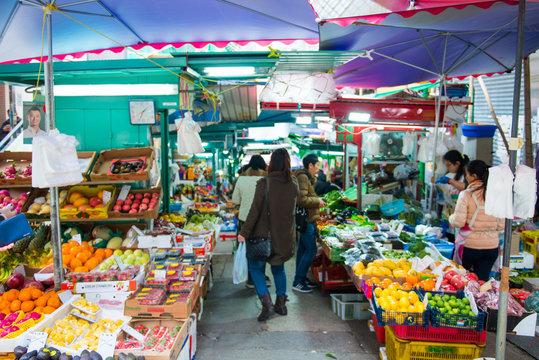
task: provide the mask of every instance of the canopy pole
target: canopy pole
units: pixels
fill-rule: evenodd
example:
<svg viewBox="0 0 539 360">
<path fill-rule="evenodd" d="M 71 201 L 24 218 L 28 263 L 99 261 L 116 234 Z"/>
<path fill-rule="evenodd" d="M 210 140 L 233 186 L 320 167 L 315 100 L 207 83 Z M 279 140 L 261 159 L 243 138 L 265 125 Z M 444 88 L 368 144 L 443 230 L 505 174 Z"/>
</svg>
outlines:
<svg viewBox="0 0 539 360">
<path fill-rule="evenodd" d="M 358 155 L 357 162 L 357 209 L 361 211 L 362 209 L 362 187 L 363 181 L 362 183 L 363 170 L 362 147 L 363 135 L 362 130 L 359 135 L 359 140 L 357 144 L 358 149 L 357 150 L 357 157 Z"/>
<path fill-rule="evenodd" d="M 435 184 L 434 185 L 436 170 L 436 163 L 437 151 L 438 135 L 441 107 L 441 97 L 443 85 L 445 81 L 445 74 L 440 80 L 439 87 L 438 102 L 437 100 L 436 107 L 435 122 L 433 156 L 433 175 L 431 178 L 431 190 L 430 188 L 428 203 L 427 208 L 430 215 L 432 208 L 433 195 Z"/>
<path fill-rule="evenodd" d="M 59 213 L 59 198 L 58 187 L 50 187 L 50 194 L 51 241 L 53 250 L 54 278 L 55 290 L 60 290 L 63 279 L 63 267 L 61 247 L 61 233 Z M 46 16 L 48 51 L 48 59 L 45 65 L 45 86 L 46 108 L 46 127 L 48 132 L 55 127 L 55 115 L 54 92 L 53 56 L 52 35 L 52 13 L 48 12 Z"/>
<path fill-rule="evenodd" d="M 505 219 L 504 241 L 503 256 L 503 266 L 501 272 L 499 295 L 498 318 L 496 340 L 496 360 L 505 360 L 506 344 L 507 318 L 509 283 L 510 256 L 512 229 L 513 219 Z M 513 106 L 511 136 L 513 138 L 518 138 L 518 130 L 521 83 L 522 70 L 523 48 L 524 33 L 525 13 L 525 0 L 519 0 L 518 29 L 515 62 L 515 75 L 513 101 Z M 515 173 L 517 157 L 517 150 L 510 147 L 509 156 L 509 165 L 513 173 Z"/>
<path fill-rule="evenodd" d="M 170 201 L 170 179 L 169 156 L 169 129 L 168 112 L 164 111 L 160 121 L 161 132 L 161 178 L 163 194 L 163 213 L 169 213 Z"/>
</svg>

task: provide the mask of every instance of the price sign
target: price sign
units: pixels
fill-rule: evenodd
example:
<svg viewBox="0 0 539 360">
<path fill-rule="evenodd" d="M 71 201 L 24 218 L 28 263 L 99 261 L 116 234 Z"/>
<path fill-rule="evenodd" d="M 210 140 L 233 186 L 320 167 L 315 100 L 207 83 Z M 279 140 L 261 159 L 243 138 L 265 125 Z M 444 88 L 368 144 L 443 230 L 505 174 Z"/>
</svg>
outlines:
<svg viewBox="0 0 539 360">
<path fill-rule="evenodd" d="M 145 339 L 145 336 L 126 324 L 124 324 L 122 328 L 122 330 L 126 332 L 126 333 L 134 338 L 141 343 L 144 343 Z"/>
<path fill-rule="evenodd" d="M 470 305 L 471 310 L 477 317 L 478 313 L 478 310 L 477 305 L 475 301 L 475 299 L 472 293 L 468 291 L 465 291 L 465 295 L 467 299 L 468 298 Z"/>
<path fill-rule="evenodd" d="M 131 186 L 129 185 L 123 185 L 120 192 L 118 196 L 118 200 L 120 200 L 124 201 L 127 197 L 131 188 Z"/>
<path fill-rule="evenodd" d="M 184 247 L 184 254 L 192 254 L 193 252 L 193 246 L 192 242 L 188 241 L 184 241 L 183 245 Z"/>
<path fill-rule="evenodd" d="M 418 262 L 416 270 L 420 272 L 421 272 L 430 266 L 430 264 L 434 262 L 434 260 L 428 255 L 427 255 Z"/>
<path fill-rule="evenodd" d="M 126 266 L 121 259 L 119 255 L 118 257 L 116 254 L 115 259 L 115 260 L 118 266 L 121 271 L 125 270 Z"/>
<path fill-rule="evenodd" d="M 44 332 L 35 332 L 30 334 L 29 334 L 27 338 L 28 340 L 28 351 L 26 352 L 30 352 L 35 350 L 39 351 L 41 348 L 45 346 L 46 341 L 48 337 L 48 334 Z"/>
<path fill-rule="evenodd" d="M 116 336 L 115 334 L 107 333 L 102 333 L 99 338 L 98 347 L 97 351 L 101 356 L 105 358 L 114 356 L 113 355 L 116 343 Z"/>
<path fill-rule="evenodd" d="M 440 288 L 443 280 L 443 276 L 441 275 L 439 275 L 436 282 L 435 286 L 435 290 L 438 291 Z"/>
<path fill-rule="evenodd" d="M 165 280 L 166 278 L 166 270 L 154 270 L 154 276 L 156 280 Z"/>
<path fill-rule="evenodd" d="M 418 258 L 414 258 L 412 261 L 412 264 L 411 269 L 417 271 L 418 262 L 419 262 Z"/>
<path fill-rule="evenodd" d="M 81 244 L 81 235 L 79 234 L 75 234 L 74 236 L 73 234 L 72 240 L 77 242 L 80 246 Z"/>
<path fill-rule="evenodd" d="M 63 304 L 65 304 L 74 296 L 72 292 L 70 290 L 66 290 L 66 291 L 59 293 L 58 296 L 60 300 Z"/>
<path fill-rule="evenodd" d="M 110 202 L 112 194 L 110 191 L 103 191 L 103 200 L 102 198 L 103 204 L 107 205 Z"/>
</svg>

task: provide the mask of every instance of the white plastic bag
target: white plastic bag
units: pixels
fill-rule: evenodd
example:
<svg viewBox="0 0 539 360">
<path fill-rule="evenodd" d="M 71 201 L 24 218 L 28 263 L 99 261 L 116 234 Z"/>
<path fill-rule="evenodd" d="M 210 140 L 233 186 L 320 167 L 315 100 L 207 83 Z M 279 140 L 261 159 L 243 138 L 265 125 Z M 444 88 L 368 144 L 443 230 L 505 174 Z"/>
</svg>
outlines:
<svg viewBox="0 0 539 360">
<path fill-rule="evenodd" d="M 404 135 L 403 140 L 402 154 L 406 156 L 412 154 L 414 142 L 414 136 L 412 133 L 408 132 Z"/>
<path fill-rule="evenodd" d="M 366 157 L 375 156 L 379 154 L 380 150 L 380 145 L 381 139 L 380 135 L 375 132 L 368 132 L 363 135 L 363 143 L 362 150 L 364 154 Z"/>
<path fill-rule="evenodd" d="M 199 126 L 192 118 L 191 112 L 187 112 L 184 117 L 175 121 L 177 130 L 177 138 L 178 154 L 191 154 L 200 153 L 204 152 L 204 148 L 201 141 L 199 133 L 201 130 Z"/>
<path fill-rule="evenodd" d="M 59 133 L 58 130 L 51 130 L 48 136 L 44 136 L 34 137 L 32 144 L 32 187 L 44 188 L 64 186 L 77 184 L 83 181 L 77 154 L 76 147 L 79 143 L 75 137 Z"/>
<path fill-rule="evenodd" d="M 513 210 L 513 182 L 514 176 L 508 164 L 501 164 L 501 165 L 490 167 L 487 187 L 485 195 L 485 213 L 488 215 L 494 216 L 501 219 L 504 218 L 512 219 L 514 217 Z"/>
<path fill-rule="evenodd" d="M 246 247 L 245 242 L 241 242 L 238 247 L 234 255 L 233 279 L 233 284 L 239 284 L 246 281 L 248 276 L 248 268 L 246 254 Z"/>
<path fill-rule="evenodd" d="M 514 197 L 513 206 L 514 216 L 523 219 L 525 219 L 533 217 L 535 209 L 537 187 L 536 176 L 536 170 L 524 165 L 518 165 L 516 171 L 514 183 Z"/>
</svg>

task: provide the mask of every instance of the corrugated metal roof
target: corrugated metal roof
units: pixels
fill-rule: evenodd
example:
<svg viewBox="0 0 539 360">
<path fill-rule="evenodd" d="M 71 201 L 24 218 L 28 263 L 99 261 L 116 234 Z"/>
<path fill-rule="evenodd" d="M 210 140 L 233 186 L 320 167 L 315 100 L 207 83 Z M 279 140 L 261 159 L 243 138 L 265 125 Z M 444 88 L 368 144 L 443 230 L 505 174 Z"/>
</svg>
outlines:
<svg viewBox="0 0 539 360">
<path fill-rule="evenodd" d="M 225 91 L 222 95 L 222 102 L 220 107 L 221 115 L 221 120 L 224 122 L 250 122 L 258 120 L 257 93 L 257 89 L 256 86 L 242 86 L 234 88 L 234 86 L 215 86 L 208 89 L 217 93 Z"/>
</svg>

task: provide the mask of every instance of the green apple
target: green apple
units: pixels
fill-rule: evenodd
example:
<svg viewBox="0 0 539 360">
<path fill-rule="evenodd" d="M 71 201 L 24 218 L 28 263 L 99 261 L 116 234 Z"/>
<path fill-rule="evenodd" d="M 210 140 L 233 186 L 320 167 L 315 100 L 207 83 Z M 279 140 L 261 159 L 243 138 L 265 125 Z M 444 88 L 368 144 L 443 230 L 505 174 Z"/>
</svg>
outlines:
<svg viewBox="0 0 539 360">
<path fill-rule="evenodd" d="M 135 259 L 133 258 L 127 258 L 124 262 L 123 260 L 124 264 L 129 265 L 135 265 Z"/>
<path fill-rule="evenodd" d="M 141 257 L 143 254 L 142 250 L 138 249 L 134 251 L 133 254 L 137 256 L 135 257 Z"/>
<path fill-rule="evenodd" d="M 149 253 L 144 253 L 142 256 L 147 259 L 148 259 L 149 261 L 150 257 Z"/>
<path fill-rule="evenodd" d="M 135 261 L 136 265 L 144 265 L 148 262 L 147 261 L 145 258 L 141 257 L 139 258 Z"/>
<path fill-rule="evenodd" d="M 130 261 L 128 262 L 133 262 L 133 263 L 135 262 L 137 258 L 136 256 L 137 255 L 131 254 L 127 256 L 126 260 Z"/>
<path fill-rule="evenodd" d="M 133 251 L 129 249 L 125 251 L 124 254 L 129 255 L 133 254 Z"/>
<path fill-rule="evenodd" d="M 109 266 L 105 263 L 103 263 L 99 266 L 99 270 L 102 271 L 107 270 Z"/>
<path fill-rule="evenodd" d="M 123 251 L 119 249 L 116 249 L 113 254 L 115 256 L 121 256 L 123 253 Z"/>
</svg>

